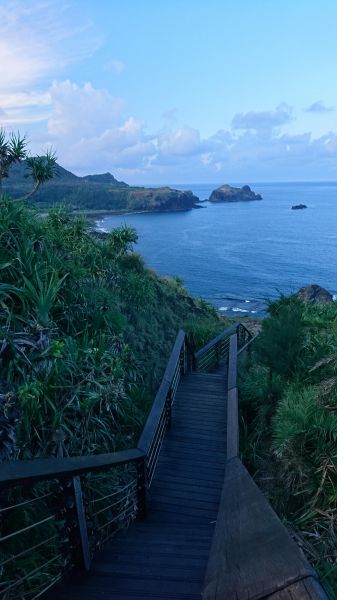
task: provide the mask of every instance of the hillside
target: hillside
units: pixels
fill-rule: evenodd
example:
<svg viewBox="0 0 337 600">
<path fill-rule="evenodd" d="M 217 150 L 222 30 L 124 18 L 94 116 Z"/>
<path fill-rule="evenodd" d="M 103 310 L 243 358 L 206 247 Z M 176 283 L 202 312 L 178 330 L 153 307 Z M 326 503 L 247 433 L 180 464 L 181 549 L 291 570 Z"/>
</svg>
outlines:
<svg viewBox="0 0 337 600">
<path fill-rule="evenodd" d="M 61 210 L 52 210 L 45 219 L 37 218 L 35 209 L 3 199 L 0 205 L 0 256 L 1 272 L 0 297 L 1 366 L 0 389 L 0 460 L 54 455 L 55 451 L 55 436 L 62 435 L 64 451 L 71 455 L 111 451 L 133 444 L 145 418 L 179 328 L 184 326 L 193 347 L 201 345 L 225 327 L 226 323 L 210 305 L 189 296 L 179 280 L 160 277 L 144 266 L 142 258 L 131 250 L 137 239 L 136 231 L 125 227 L 115 229 L 103 239 L 90 234 L 85 219 L 72 219 Z"/>
<path fill-rule="evenodd" d="M 248 370 L 242 369 L 240 385 L 241 429 L 241 451 L 245 462 L 256 481 L 271 501 L 279 515 L 293 530 L 294 536 L 318 571 L 332 599 L 337 597 L 337 576 L 336 553 L 337 531 L 336 515 L 337 507 L 337 455 L 336 451 L 337 429 L 337 305 L 334 301 L 316 303 L 302 293 L 289 298 L 283 297 L 269 306 L 269 316 L 263 320 L 262 331 L 253 348 L 253 352 L 247 363 Z M 309 286 L 308 291 L 319 286 Z"/>
<path fill-rule="evenodd" d="M 118 212 L 129 211 L 170 211 L 189 210 L 197 206 L 198 198 L 190 192 L 184 192 L 166 187 L 160 188 L 131 187 L 123 181 L 119 181 L 110 173 L 91 175 L 79 177 L 57 164 L 56 174 L 54 178 L 43 185 L 32 198 L 32 202 L 42 208 L 46 208 L 58 203 L 63 203 L 69 210 Z M 33 182 L 30 176 L 27 176 L 25 161 L 12 166 L 9 177 L 3 181 L 2 190 L 15 199 L 26 195 L 33 188 Z"/>
</svg>

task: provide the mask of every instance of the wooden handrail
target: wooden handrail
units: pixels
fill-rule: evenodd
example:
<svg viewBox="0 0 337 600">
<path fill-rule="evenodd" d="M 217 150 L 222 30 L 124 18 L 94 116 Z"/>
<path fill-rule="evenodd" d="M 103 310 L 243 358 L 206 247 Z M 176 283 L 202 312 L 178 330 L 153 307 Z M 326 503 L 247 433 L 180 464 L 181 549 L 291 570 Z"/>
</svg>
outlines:
<svg viewBox="0 0 337 600">
<path fill-rule="evenodd" d="M 0 487 L 5 487 L 9 485 L 14 485 L 19 482 L 32 482 L 61 477 L 68 477 L 101 470 L 141 460 L 146 457 L 146 450 L 150 447 L 153 435 L 166 399 L 185 338 L 185 332 L 180 330 L 178 334 L 165 370 L 161 383 L 139 441 L 138 447 L 122 451 L 93 455 L 58 458 L 34 459 L 1 464 L 0 475 Z"/>
<path fill-rule="evenodd" d="M 0 489 L 4 490 L 9 487 L 33 484 L 42 481 L 59 481 L 54 493 L 54 500 L 60 503 L 62 514 L 68 528 L 76 532 L 75 537 L 67 540 L 69 555 L 69 564 L 80 566 L 88 570 L 91 562 L 91 551 L 96 549 L 102 540 L 106 541 L 111 535 L 109 527 L 115 524 L 120 525 L 119 519 L 128 521 L 136 515 L 143 518 L 146 513 L 146 491 L 151 483 L 162 441 L 171 419 L 171 406 L 180 377 L 186 370 L 186 356 L 185 335 L 184 331 L 179 331 L 159 388 L 139 442 L 140 447 L 122 451 L 97 455 L 15 461 L 1 465 L 0 474 Z M 118 474 L 110 480 L 113 486 L 116 481 L 117 489 L 106 497 L 117 495 L 118 501 L 102 509 L 116 511 L 112 518 L 99 527 L 96 533 L 88 530 L 86 511 L 89 519 L 95 520 L 100 512 L 94 513 L 90 501 L 86 509 L 83 498 L 82 484 L 86 485 L 85 479 L 81 482 L 81 475 L 100 472 L 124 465 L 133 465 L 133 470 L 129 474 L 131 479 L 125 484 L 121 486 L 117 484 Z M 94 538 L 103 526 L 107 530 L 100 540 Z M 128 503 L 126 510 L 122 503 L 123 497 L 124 493 L 126 500 L 131 495 L 133 501 Z M 121 482 L 127 473 L 122 469 Z M 34 498 L 26 502 L 35 502 Z M 49 582 L 45 591 L 51 586 Z M 33 522 L 32 527 L 38 526 Z M 15 560 L 15 556 L 9 560 Z M 16 507 L 12 506 L 9 511 Z"/>
<path fill-rule="evenodd" d="M 238 350 L 237 355 L 239 356 L 247 350 L 250 346 L 256 339 L 258 337 L 259 333 L 258 333 L 252 337 L 251 338 L 247 343 Z"/>
<path fill-rule="evenodd" d="M 14 485 L 18 482 L 34 482 L 47 479 L 68 477 L 115 467 L 144 459 L 145 455 L 143 451 L 137 448 L 133 449 L 110 453 L 85 456 L 81 456 L 62 458 L 56 458 L 36 459 L 3 463 L 0 470 L 0 487 L 4 487 L 10 485 Z"/>
<path fill-rule="evenodd" d="M 230 344 L 228 366 L 228 387 L 227 410 L 227 460 L 237 457 L 239 452 L 239 430 L 238 407 L 237 369 L 237 357 L 238 343 L 237 334 L 233 334 L 230 339 Z"/>
<path fill-rule="evenodd" d="M 224 338 L 227 337 L 234 332 L 236 332 L 237 328 L 241 323 L 238 321 L 215 337 L 209 342 L 199 350 L 195 353 L 195 358 L 199 358 Z"/>
<path fill-rule="evenodd" d="M 235 387 L 237 387 L 237 363 L 238 345 L 237 334 L 235 334 L 230 337 L 229 358 L 228 363 L 228 391 Z"/>
<path fill-rule="evenodd" d="M 185 339 L 185 332 L 181 329 L 178 334 L 167 365 L 161 384 L 157 393 L 143 430 L 138 442 L 138 446 L 146 455 L 150 448 L 160 419 L 165 406 L 166 400 L 180 355 Z"/>
<path fill-rule="evenodd" d="M 211 600 L 234 599 L 238 600 L 270 598 L 292 597 L 305 600 L 329 600 L 319 581 L 315 572 L 245 468 L 239 457 L 239 424 L 237 375 L 238 357 L 258 336 L 253 337 L 238 351 L 238 334 L 231 335 L 228 362 L 227 435 L 227 458 L 225 475 L 214 533 L 202 593 L 202 600 Z"/>
</svg>

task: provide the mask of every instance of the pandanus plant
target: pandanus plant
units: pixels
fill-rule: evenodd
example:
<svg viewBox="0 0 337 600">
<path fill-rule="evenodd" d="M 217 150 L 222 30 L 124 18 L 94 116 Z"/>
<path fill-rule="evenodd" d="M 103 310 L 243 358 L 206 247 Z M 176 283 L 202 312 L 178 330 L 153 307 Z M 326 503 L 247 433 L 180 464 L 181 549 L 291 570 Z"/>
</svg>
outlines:
<svg viewBox="0 0 337 600">
<path fill-rule="evenodd" d="M 18 162 L 25 160 L 28 170 L 26 177 L 33 177 L 34 185 L 31 191 L 26 195 L 20 198 L 15 201 L 27 200 L 38 190 L 41 185 L 55 176 L 57 167 L 57 158 L 54 152 L 50 149 L 46 151 L 45 155 L 39 156 L 29 156 L 27 148 L 27 140 L 25 136 L 21 137 L 19 133 L 10 133 L 7 135 L 4 129 L 0 127 L 0 190 L 3 178 L 8 178 L 11 166 Z"/>
</svg>

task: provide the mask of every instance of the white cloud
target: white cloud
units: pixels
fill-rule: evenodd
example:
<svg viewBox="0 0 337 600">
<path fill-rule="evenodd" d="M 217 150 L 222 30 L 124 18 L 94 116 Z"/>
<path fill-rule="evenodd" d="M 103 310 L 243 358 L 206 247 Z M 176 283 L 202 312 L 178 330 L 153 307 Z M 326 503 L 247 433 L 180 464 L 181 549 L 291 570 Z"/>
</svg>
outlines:
<svg viewBox="0 0 337 600">
<path fill-rule="evenodd" d="M 52 78 L 70 64 L 88 57 L 99 46 L 100 42 L 90 23 L 85 22 L 79 23 L 67 17 L 68 5 L 62 0 L 31 0 L 27 2 L 23 0 L 8 0 L 0 5 L 1 34 L 0 41 L 0 63 L 1 67 L 0 84 L 0 106 L 6 111 L 6 118 L 1 114 L 1 124 L 10 126 L 22 123 L 32 123 L 46 117 L 45 108 L 49 101 L 46 90 Z"/>
<path fill-rule="evenodd" d="M 156 148 L 153 142 L 154 136 L 148 136 L 145 132 L 144 124 L 132 115 L 124 116 L 125 103 L 122 99 L 112 96 L 107 90 L 94 88 L 90 82 L 80 86 L 67 80 L 62 82 L 54 82 L 50 88 L 51 112 L 48 122 L 48 128 L 49 136 L 46 140 L 54 146 L 61 160 L 65 163 L 67 167 L 83 173 L 91 170 L 102 171 L 117 168 L 145 168 L 149 161 L 149 157 L 156 153 Z"/>
<path fill-rule="evenodd" d="M 282 103 L 274 110 L 263 111 L 257 112 L 237 113 L 232 120 L 232 125 L 234 129 L 248 130 L 248 129 L 261 131 L 268 130 L 287 124 L 293 119 L 292 115 L 293 109 L 286 103 Z"/>
<path fill-rule="evenodd" d="M 48 122 L 49 140 L 57 150 L 61 163 L 78 173 L 111 171 L 130 181 L 151 181 L 176 179 L 179 173 L 187 180 L 200 180 L 200 175 L 211 180 L 215 176 L 235 180 L 291 177 L 298 172 L 300 178 L 305 170 L 313 174 L 319 169 L 337 172 L 337 134 L 332 132 L 315 140 L 310 133 L 293 135 L 281 132 L 280 127 L 292 118 L 292 109 L 285 104 L 279 105 L 276 109 L 259 113 L 246 113 L 240 122 L 250 126 L 242 129 L 220 130 L 204 140 L 198 130 L 186 125 L 174 128 L 168 125 L 159 132 L 148 133 L 144 124 L 134 116 L 126 114 L 126 105 L 122 100 L 113 96 L 106 90 L 94 88 L 90 83 L 80 86 L 69 81 L 54 82 L 49 92 L 51 101 L 51 114 Z"/>
<path fill-rule="evenodd" d="M 315 102 L 309 106 L 305 109 L 305 112 L 316 113 L 327 113 L 335 111 L 334 107 L 332 107 L 326 106 L 324 102 L 320 100 Z"/>
<path fill-rule="evenodd" d="M 158 146 L 159 152 L 163 155 L 189 155 L 198 153 L 200 150 L 200 135 L 199 131 L 186 125 L 173 131 L 165 131 L 158 136 Z"/>
<path fill-rule="evenodd" d="M 68 80 L 61 82 L 54 81 L 49 91 L 52 111 L 48 124 L 48 132 L 53 135 L 61 138 L 63 136 L 68 139 L 80 139 L 100 134 L 103 130 L 119 123 L 121 114 L 125 104 L 123 100 L 113 96 L 103 89 L 96 89 L 89 83 L 80 86 Z"/>
</svg>

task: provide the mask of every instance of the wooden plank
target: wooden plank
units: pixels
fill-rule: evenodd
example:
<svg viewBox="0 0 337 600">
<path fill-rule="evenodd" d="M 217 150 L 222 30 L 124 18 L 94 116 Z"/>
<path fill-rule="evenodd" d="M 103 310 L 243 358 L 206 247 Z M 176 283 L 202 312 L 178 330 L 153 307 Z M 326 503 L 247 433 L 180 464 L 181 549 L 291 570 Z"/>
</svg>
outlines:
<svg viewBox="0 0 337 600">
<path fill-rule="evenodd" d="M 163 442 L 153 480 L 153 484 L 148 493 L 148 511 L 146 520 L 134 522 L 127 531 L 120 532 L 94 561 L 90 578 L 71 581 L 60 588 L 54 599 L 90 600 L 97 597 L 139 600 L 199 600 L 213 534 L 225 470 L 226 436 L 226 378 L 222 376 L 204 374 L 186 376 L 179 385 L 173 410 L 172 428 L 167 434 Z"/>
<path fill-rule="evenodd" d="M 302 578 L 315 576 L 314 571 L 279 519 L 238 458 L 228 461 L 213 541 L 202 596 L 204 600 L 256 600 L 267 596 Z"/>
<path fill-rule="evenodd" d="M 41 480 L 65 477 L 70 477 L 83 474 L 87 472 L 93 472 L 114 467 L 143 459 L 145 455 L 143 451 L 139 449 L 132 449 L 119 452 L 86 456 L 71 457 L 63 458 L 39 459 L 20 461 L 16 461 L 9 463 L 2 463 L 0 473 L 0 487 L 5 487 L 9 485 L 14 485 L 18 482 L 32 482 Z"/>
<path fill-rule="evenodd" d="M 228 369 L 228 392 L 233 388 L 237 387 L 237 345 L 238 343 L 237 338 L 237 334 L 231 335 L 230 342 L 229 358 Z"/>
<path fill-rule="evenodd" d="M 238 404 L 238 391 L 236 387 L 231 389 L 228 393 L 227 406 L 227 460 L 230 460 L 238 456 L 239 448 L 239 427 Z"/>
<path fill-rule="evenodd" d="M 328 597 L 321 585 L 317 580 L 312 577 L 308 577 L 290 585 L 283 589 L 268 596 L 268 600 L 328 600 Z"/>
</svg>

